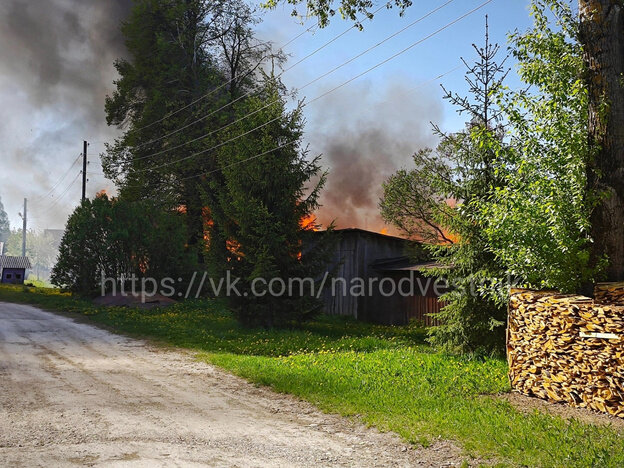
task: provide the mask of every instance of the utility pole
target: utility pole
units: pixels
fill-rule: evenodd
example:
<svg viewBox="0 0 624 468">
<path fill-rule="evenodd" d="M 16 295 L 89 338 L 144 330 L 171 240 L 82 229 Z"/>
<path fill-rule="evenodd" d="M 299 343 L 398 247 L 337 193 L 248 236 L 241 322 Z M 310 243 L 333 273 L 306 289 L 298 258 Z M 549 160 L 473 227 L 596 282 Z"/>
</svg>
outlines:
<svg viewBox="0 0 624 468">
<path fill-rule="evenodd" d="M 82 182 L 82 201 L 86 201 L 86 194 L 87 174 L 87 153 L 88 143 L 87 141 L 83 141 L 83 159 Z"/>
<path fill-rule="evenodd" d="M 22 256 L 25 257 L 26 255 L 26 243 L 27 221 L 27 200 L 28 199 L 24 198 L 24 204 L 22 220 L 23 220 L 22 244 Z"/>
</svg>

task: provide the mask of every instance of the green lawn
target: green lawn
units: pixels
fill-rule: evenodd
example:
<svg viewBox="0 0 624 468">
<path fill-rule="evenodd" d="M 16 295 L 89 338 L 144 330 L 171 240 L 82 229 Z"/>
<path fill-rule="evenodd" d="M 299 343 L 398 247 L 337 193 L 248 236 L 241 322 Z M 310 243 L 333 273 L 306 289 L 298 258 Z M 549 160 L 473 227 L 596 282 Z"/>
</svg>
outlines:
<svg viewBox="0 0 624 468">
<path fill-rule="evenodd" d="M 425 445 L 438 436 L 457 441 L 466 451 L 468 459 L 472 455 L 511 465 L 573 467 L 624 467 L 624 444 L 618 431 L 608 427 L 598 427 L 541 413 L 523 414 L 501 399 L 491 396 L 509 390 L 505 361 L 496 359 L 472 360 L 435 353 L 425 344 L 423 331 L 414 327 L 392 327 L 374 326 L 344 319 L 323 317 L 297 330 L 270 331 L 240 328 L 219 301 L 192 301 L 162 310 L 143 311 L 118 308 L 98 309 L 85 302 L 49 289 L 30 289 L 2 286 L 0 290 L 0 300 L 36 304 L 51 309 L 81 314 L 93 321 L 134 336 L 150 337 L 167 344 L 197 350 L 199 358 L 215 364 L 259 384 L 271 386 L 278 391 L 291 393 L 309 401 L 326 411 L 357 416 L 366 423 L 397 432 L 411 442 Z"/>
</svg>

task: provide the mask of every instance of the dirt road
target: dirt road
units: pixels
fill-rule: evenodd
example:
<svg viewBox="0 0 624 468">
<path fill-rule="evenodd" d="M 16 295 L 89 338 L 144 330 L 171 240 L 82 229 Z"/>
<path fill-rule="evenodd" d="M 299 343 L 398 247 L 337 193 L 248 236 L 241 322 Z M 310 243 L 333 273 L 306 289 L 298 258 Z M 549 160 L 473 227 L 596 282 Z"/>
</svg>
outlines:
<svg viewBox="0 0 624 468">
<path fill-rule="evenodd" d="M 225 467 L 424 466 L 455 466 L 461 463 L 460 451 L 450 443 L 442 441 L 426 449 L 411 449 L 392 434 L 383 434 L 340 417 L 322 414 L 309 405 L 290 397 L 259 388 L 206 364 L 195 361 L 190 353 L 165 350 L 28 306 L 0 303 L 0 466 L 221 466 Z"/>
</svg>

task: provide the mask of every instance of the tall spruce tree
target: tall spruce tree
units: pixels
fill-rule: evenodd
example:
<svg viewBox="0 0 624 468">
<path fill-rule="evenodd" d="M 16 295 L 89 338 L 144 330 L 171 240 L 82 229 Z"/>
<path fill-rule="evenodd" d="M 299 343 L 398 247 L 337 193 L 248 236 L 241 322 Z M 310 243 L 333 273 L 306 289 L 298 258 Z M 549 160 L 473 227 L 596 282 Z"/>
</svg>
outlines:
<svg viewBox="0 0 624 468">
<path fill-rule="evenodd" d="M 384 196 L 380 204 L 383 217 L 419 241 L 429 241 L 428 249 L 440 265 L 431 274 L 445 277 L 453 287 L 440 298 L 448 303 L 438 315 L 442 325 L 430 329 L 430 340 L 449 351 L 474 352 L 500 349 L 504 338 L 505 305 L 498 286 L 504 277 L 504 268 L 488 248 L 483 231 L 484 223 L 479 216 L 479 204 L 490 197 L 500 184 L 496 161 L 505 150 L 500 123 L 501 114 L 492 94 L 501 87 L 505 76 L 504 61 L 496 62 L 499 46 L 489 42 L 486 17 L 485 45 L 481 47 L 474 46 L 478 59 L 473 65 L 467 65 L 466 79 L 471 96 L 465 97 L 447 91 L 445 98 L 470 119 L 465 130 L 452 134 L 444 134 L 436 126 L 435 130 L 442 140 L 436 151 L 424 150 L 414 155 L 415 169 L 398 172 L 384 184 Z"/>
<path fill-rule="evenodd" d="M 250 116 L 230 130 L 230 134 L 243 134 L 251 128 L 263 126 L 260 130 L 239 139 L 234 144 L 226 146 L 219 152 L 219 163 L 224 179 L 223 189 L 219 193 L 221 218 L 216 218 L 223 238 L 227 240 L 228 254 L 224 268 L 240 281 L 240 296 L 232 295 L 228 299 L 239 320 L 244 324 L 269 327 L 282 326 L 305 320 L 320 312 L 320 304 L 316 298 L 316 283 L 326 265 L 327 233 L 314 232 L 315 222 L 304 223 L 318 206 L 318 197 L 326 177 L 320 172 L 319 157 L 308 159 L 306 149 L 302 147 L 303 124 L 301 103 L 294 111 L 287 111 L 283 87 L 274 76 L 265 76 L 263 85 L 254 96 L 237 107 L 237 114 Z M 255 281 L 256 289 L 251 289 Z"/>
<path fill-rule="evenodd" d="M 254 88 L 258 65 L 268 53 L 268 45 L 254 38 L 251 26 L 256 20 L 245 3 L 201 0 L 175 0 L 168 2 L 153 0 L 138 0 L 129 18 L 122 26 L 129 57 L 117 61 L 116 66 L 120 76 L 113 94 L 106 99 L 107 123 L 125 128 L 124 135 L 108 147 L 102 159 L 105 173 L 117 182 L 122 197 L 135 200 L 147 198 L 162 201 L 165 205 L 182 207 L 186 213 L 189 248 L 197 249 L 201 260 L 205 233 L 206 202 L 214 201 L 214 197 L 203 197 L 211 183 L 219 180 L 216 152 L 207 150 L 221 143 L 216 137 L 216 130 L 232 121 L 232 110 L 222 108 L 232 99 L 234 83 L 238 94 Z M 228 56 L 234 63 L 229 63 L 222 52 L 233 40 L 235 55 Z M 202 173 L 210 173 L 210 177 L 195 177 Z"/>
</svg>

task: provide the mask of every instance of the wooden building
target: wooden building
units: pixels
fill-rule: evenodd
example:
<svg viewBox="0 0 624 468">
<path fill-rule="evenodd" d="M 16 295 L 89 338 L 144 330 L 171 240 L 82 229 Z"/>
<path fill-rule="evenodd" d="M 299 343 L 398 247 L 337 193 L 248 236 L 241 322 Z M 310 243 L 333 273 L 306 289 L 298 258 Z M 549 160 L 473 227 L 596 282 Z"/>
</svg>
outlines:
<svg viewBox="0 0 624 468">
<path fill-rule="evenodd" d="M 329 270 L 333 274 L 324 286 L 323 297 L 326 314 L 351 316 L 359 320 L 391 325 L 401 325 L 409 323 L 414 318 L 427 325 L 437 324 L 429 314 L 439 311 L 441 305 L 438 299 L 439 289 L 434 287 L 435 278 L 425 276 L 424 271 L 434 266 L 433 262 L 421 263 L 410 262 L 406 254 L 409 240 L 360 229 L 340 229 L 335 232 L 340 235 Z"/>
<path fill-rule="evenodd" d="M 436 282 L 437 278 L 425 275 L 427 271 L 439 265 L 433 262 L 414 263 L 406 256 L 396 258 L 380 259 L 373 263 L 373 269 L 383 277 L 390 277 L 398 285 L 410 285 L 411 290 L 406 287 L 391 296 L 373 295 L 370 299 L 370 309 L 374 311 L 386 311 L 381 314 L 384 320 L 380 323 L 397 325 L 408 323 L 412 320 L 416 320 L 427 326 L 433 326 L 441 324 L 432 314 L 438 313 L 445 303 L 439 300 L 439 296 L 446 291 L 445 284 Z"/>
<path fill-rule="evenodd" d="M 26 270 L 32 268 L 30 261 L 27 257 L 19 257 L 0 255 L 0 282 L 8 284 L 23 284 L 26 277 Z"/>
</svg>

